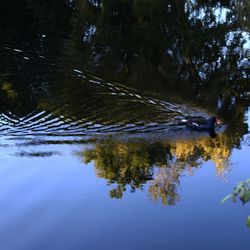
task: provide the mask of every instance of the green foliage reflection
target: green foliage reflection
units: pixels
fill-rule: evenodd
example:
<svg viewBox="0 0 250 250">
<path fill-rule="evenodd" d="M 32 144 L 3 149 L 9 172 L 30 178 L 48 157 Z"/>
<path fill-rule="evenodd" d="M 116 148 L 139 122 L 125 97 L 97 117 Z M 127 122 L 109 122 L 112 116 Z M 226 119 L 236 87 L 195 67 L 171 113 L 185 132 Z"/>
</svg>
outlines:
<svg viewBox="0 0 250 250">
<path fill-rule="evenodd" d="M 162 145 L 156 144 L 151 145 L 143 141 L 133 141 L 125 143 L 111 139 L 108 139 L 96 144 L 94 148 L 84 151 L 82 154 L 85 163 L 92 161 L 94 161 L 97 175 L 102 178 L 108 179 L 109 183 L 116 183 L 118 187 L 110 191 L 111 197 L 121 198 L 123 191 L 125 191 L 128 184 L 132 192 L 137 188 L 142 188 L 147 181 L 151 180 L 153 176 L 152 167 L 154 163 L 161 165 L 165 165 L 167 160 L 165 154 L 170 150 Z"/>
</svg>

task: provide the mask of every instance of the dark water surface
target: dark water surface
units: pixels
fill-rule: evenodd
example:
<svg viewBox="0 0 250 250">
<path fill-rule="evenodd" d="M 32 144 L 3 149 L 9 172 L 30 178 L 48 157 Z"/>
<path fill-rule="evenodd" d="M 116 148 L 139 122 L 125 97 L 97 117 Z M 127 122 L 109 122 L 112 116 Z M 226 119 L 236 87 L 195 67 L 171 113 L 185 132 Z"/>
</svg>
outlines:
<svg viewBox="0 0 250 250">
<path fill-rule="evenodd" d="M 210 249 L 250 249 L 250 232 L 245 223 L 250 211 L 249 203 L 243 206 L 240 202 L 220 205 L 220 200 L 231 191 L 237 182 L 250 177 L 250 132 L 250 95 L 249 70 L 250 66 L 249 1 L 156 1 L 56 0 L 0 0 L 0 202 L 0 245 L 2 250 L 37 249 L 41 250 L 86 249 Z M 213 137 L 207 132 L 189 131 L 181 122 L 185 117 L 193 115 L 211 116 L 216 115 L 224 122 Z"/>
</svg>

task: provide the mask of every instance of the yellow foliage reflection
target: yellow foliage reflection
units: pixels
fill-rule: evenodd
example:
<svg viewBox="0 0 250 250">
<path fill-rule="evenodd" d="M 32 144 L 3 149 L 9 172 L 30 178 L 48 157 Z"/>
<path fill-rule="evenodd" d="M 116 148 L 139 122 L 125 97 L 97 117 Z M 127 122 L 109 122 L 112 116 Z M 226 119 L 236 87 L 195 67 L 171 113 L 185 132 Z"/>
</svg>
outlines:
<svg viewBox="0 0 250 250">
<path fill-rule="evenodd" d="M 218 136 L 214 139 L 208 138 L 202 138 L 198 140 L 192 141 L 194 140 L 188 140 L 176 141 L 171 148 L 171 153 L 176 156 L 176 158 L 183 162 L 184 164 L 189 162 L 190 156 L 194 156 L 195 154 L 199 154 L 201 160 L 206 161 L 210 160 L 215 164 L 216 171 L 219 176 L 223 175 L 228 168 L 229 164 L 228 159 L 230 155 L 231 150 L 230 146 L 231 146 L 230 140 L 232 140 L 224 134 Z"/>
<path fill-rule="evenodd" d="M 229 167 L 229 158 L 233 145 L 232 139 L 225 134 L 221 134 L 214 138 L 210 138 L 206 137 L 197 139 L 166 140 L 150 142 L 145 139 L 137 139 L 126 141 L 110 138 L 97 141 L 93 148 L 84 151 L 79 153 L 85 163 L 94 162 L 96 172 L 97 176 L 108 180 L 108 184 L 112 185 L 110 192 L 110 197 L 121 198 L 125 190 L 129 187 L 133 193 L 137 188 L 141 189 L 147 184 L 150 197 L 154 200 L 159 200 L 164 204 L 174 205 L 179 199 L 178 188 L 180 177 L 184 173 L 192 174 L 194 169 L 202 166 L 203 162 L 209 161 L 213 162 L 218 176 L 224 176 Z"/>
<path fill-rule="evenodd" d="M 2 83 L 0 86 L 1 86 L 0 88 L 3 93 L 10 99 L 15 99 L 17 97 L 17 93 L 13 88 L 12 83 L 6 82 Z"/>
</svg>

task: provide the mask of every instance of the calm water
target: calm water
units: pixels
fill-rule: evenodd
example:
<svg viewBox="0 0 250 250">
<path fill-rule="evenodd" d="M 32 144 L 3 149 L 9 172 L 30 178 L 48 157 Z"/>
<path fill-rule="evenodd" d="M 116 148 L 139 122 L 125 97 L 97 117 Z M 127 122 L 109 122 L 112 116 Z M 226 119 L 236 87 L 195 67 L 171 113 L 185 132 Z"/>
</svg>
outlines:
<svg viewBox="0 0 250 250">
<path fill-rule="evenodd" d="M 0 173 L 0 246 L 4 250 L 122 249 L 209 249 L 250 249 L 250 232 L 245 223 L 250 211 L 249 203 L 243 206 L 240 202 L 221 205 L 220 200 L 232 190 L 236 183 L 250 177 L 249 155 L 250 145 L 250 85 L 249 80 L 250 54 L 249 15 L 250 7 L 248 1 L 157 1 L 51 0 L 44 1 L 32 0 L 1 0 L 0 5 Z M 224 122 L 213 137 L 207 132 L 189 131 L 180 121 L 187 116 L 198 115 L 208 117 L 216 114 Z"/>
</svg>

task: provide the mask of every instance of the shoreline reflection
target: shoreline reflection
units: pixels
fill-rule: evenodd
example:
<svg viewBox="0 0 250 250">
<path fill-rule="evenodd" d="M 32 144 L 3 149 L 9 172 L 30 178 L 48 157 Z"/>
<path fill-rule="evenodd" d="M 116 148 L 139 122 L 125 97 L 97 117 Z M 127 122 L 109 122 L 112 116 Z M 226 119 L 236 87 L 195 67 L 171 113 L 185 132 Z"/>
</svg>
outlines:
<svg viewBox="0 0 250 250">
<path fill-rule="evenodd" d="M 76 153 L 85 164 L 92 162 L 94 163 L 95 171 L 97 177 L 107 180 L 107 184 L 111 186 L 109 193 L 110 197 L 119 199 L 123 197 L 123 193 L 127 190 L 134 192 L 138 189 L 144 189 L 148 186 L 149 195 L 152 199 L 161 201 L 163 205 L 174 205 L 179 200 L 178 187 L 180 184 L 180 177 L 185 174 L 191 175 L 196 169 L 201 168 L 204 162 L 211 161 L 216 169 L 216 175 L 220 178 L 226 179 L 226 174 L 230 169 L 230 157 L 235 141 L 225 133 L 221 133 L 214 138 L 209 137 L 173 139 L 159 139 L 150 141 L 145 138 L 132 138 L 124 140 L 110 136 L 110 137 L 98 140 L 94 143 L 92 147 Z"/>
</svg>

